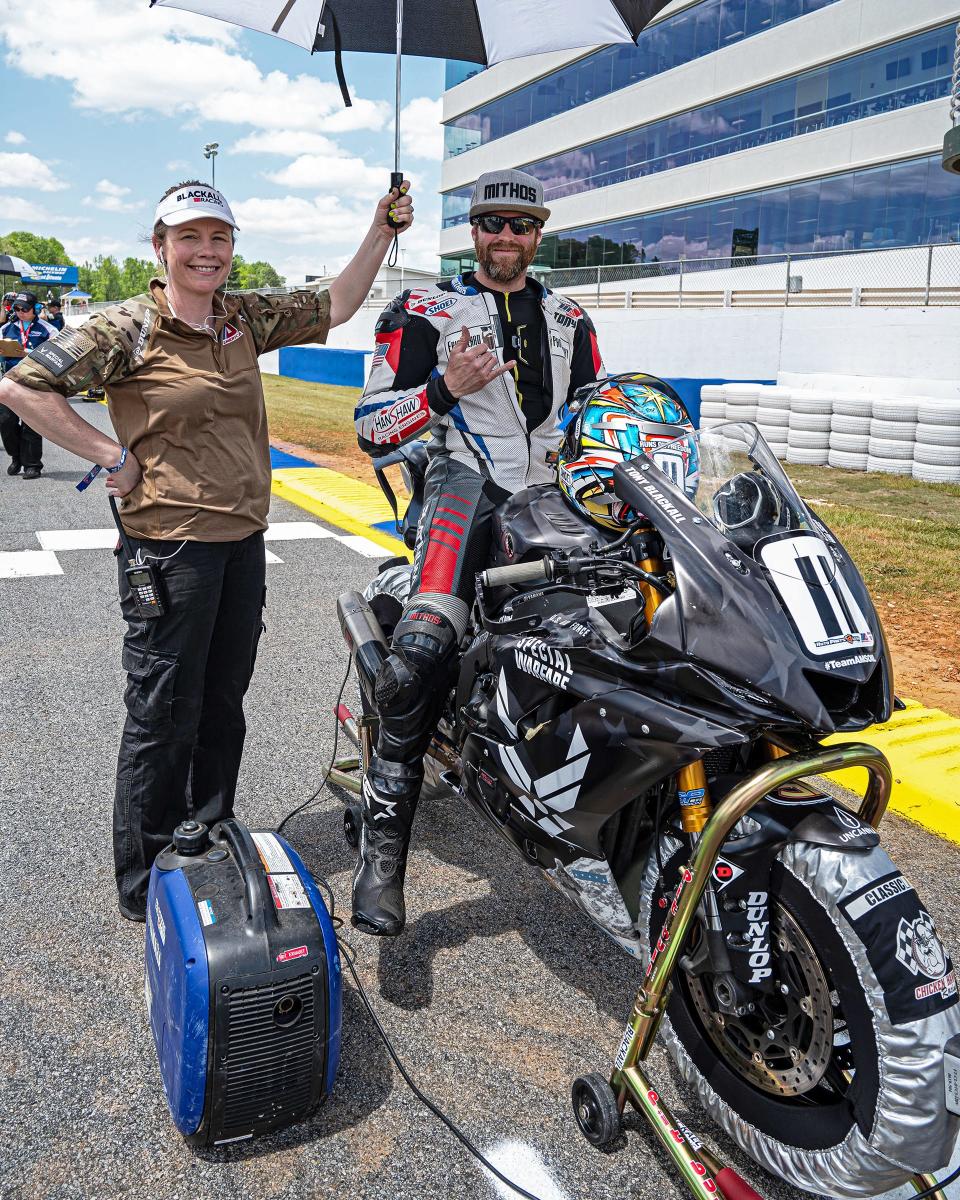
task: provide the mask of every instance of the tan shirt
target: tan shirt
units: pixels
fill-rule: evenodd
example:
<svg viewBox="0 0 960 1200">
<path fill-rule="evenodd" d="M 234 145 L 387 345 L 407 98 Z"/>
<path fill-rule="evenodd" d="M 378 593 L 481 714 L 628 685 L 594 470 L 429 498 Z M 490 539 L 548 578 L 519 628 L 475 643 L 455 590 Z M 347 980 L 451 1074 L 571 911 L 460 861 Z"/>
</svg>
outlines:
<svg viewBox="0 0 960 1200">
<path fill-rule="evenodd" d="M 329 330 L 330 293 L 303 290 L 287 295 L 221 294 L 226 315 L 216 318 L 213 334 L 199 331 L 172 315 L 160 280 L 151 281 L 150 293 L 108 308 L 77 328 L 67 328 L 37 349 L 8 373 L 21 386 L 72 395 L 92 385 L 106 385 L 110 416 L 120 442 L 135 454 L 143 469 L 143 479 L 121 504 L 122 522 L 130 534 L 144 538 L 214 542 L 236 541 L 267 527 L 271 476 L 268 431 L 257 355 L 283 346 L 325 341 Z"/>
</svg>

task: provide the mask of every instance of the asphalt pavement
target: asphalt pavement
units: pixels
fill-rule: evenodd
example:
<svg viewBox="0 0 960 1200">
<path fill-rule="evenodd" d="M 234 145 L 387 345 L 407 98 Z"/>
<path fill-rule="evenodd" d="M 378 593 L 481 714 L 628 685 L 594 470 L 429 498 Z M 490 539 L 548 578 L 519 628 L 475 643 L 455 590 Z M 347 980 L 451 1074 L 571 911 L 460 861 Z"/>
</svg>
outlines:
<svg viewBox="0 0 960 1200">
<path fill-rule="evenodd" d="M 313 1120 L 270 1138 L 208 1153 L 187 1148 L 171 1123 L 164 1101 L 143 997 L 143 928 L 122 920 L 116 909 L 110 842 L 113 770 L 123 717 L 119 619 L 113 554 L 96 548 L 55 551 L 59 574 L 0 577 L 0 1013 L 0 1197 L 20 1200 L 87 1200 L 135 1195 L 139 1200 L 362 1197 L 371 1200 L 427 1200 L 504 1195 L 403 1085 L 350 985 L 345 989 L 343 1058 L 335 1091 Z M 627 1118 L 627 1133 L 610 1153 L 593 1151 L 576 1131 L 569 1105 L 570 1081 L 588 1070 L 608 1071 L 638 982 L 636 967 L 462 806 L 427 798 L 418 816 L 408 879 L 409 925 L 402 938 L 381 943 L 348 931 L 362 977 L 400 1054 L 422 1086 L 500 1166 L 546 1200 L 660 1200 L 684 1193 L 636 1114 Z M 236 810 L 253 827 L 270 827 L 314 791 L 333 748 L 333 704 L 347 663 L 333 608 L 339 591 L 366 583 L 374 561 L 335 537 L 297 537 L 270 545 L 279 561 L 268 565 L 267 631 L 246 705 L 249 730 Z M 40 550 L 37 531 L 107 530 L 109 514 L 102 485 L 73 490 L 86 465 L 48 445 L 42 480 L 0 477 L 0 553 Z M 956 894 L 960 848 L 892 816 L 885 835 L 893 859 L 919 887 L 949 947 L 960 947 Z M 348 906 L 352 855 L 341 840 L 341 803 L 327 794 L 284 830 L 312 871 L 329 879 L 340 906 Z M 651 1075 L 684 1122 L 711 1139 L 768 1200 L 800 1200 L 800 1194 L 750 1165 L 707 1120 L 658 1049 L 651 1060 Z M 303 511 L 275 499 L 271 522 L 302 522 Z M 103 406 L 80 405 L 82 416 L 105 423 Z"/>
</svg>

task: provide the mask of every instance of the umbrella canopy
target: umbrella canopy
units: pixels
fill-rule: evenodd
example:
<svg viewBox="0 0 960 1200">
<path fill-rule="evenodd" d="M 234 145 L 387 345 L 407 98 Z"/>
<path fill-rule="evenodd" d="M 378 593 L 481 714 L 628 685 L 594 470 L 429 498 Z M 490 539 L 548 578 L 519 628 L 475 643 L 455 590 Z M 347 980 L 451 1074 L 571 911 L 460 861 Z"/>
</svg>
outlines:
<svg viewBox="0 0 960 1200">
<path fill-rule="evenodd" d="M 14 256 L 4 254 L 0 254 L 0 274 L 7 275 L 14 274 L 29 277 L 33 275 L 33 269 L 32 265 L 21 258 Z"/>
<path fill-rule="evenodd" d="M 544 52 L 632 42 L 669 0 L 515 0 L 403 0 L 403 53 L 468 61 L 485 65 Z M 163 0 L 151 0 L 152 4 L 189 10 L 286 39 L 309 50 L 392 52 L 396 49 L 397 0 Z"/>
</svg>

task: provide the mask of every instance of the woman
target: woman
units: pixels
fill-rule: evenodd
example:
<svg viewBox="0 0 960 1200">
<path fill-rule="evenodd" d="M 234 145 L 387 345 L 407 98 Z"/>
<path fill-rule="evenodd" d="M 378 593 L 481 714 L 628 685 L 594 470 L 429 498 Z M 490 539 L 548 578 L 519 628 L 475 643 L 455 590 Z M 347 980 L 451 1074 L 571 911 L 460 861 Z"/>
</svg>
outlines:
<svg viewBox="0 0 960 1200">
<path fill-rule="evenodd" d="M 127 716 L 119 752 L 114 813 L 114 853 L 121 914 L 143 922 L 150 866 L 188 812 L 208 825 L 231 815 L 245 731 L 242 703 L 254 666 L 265 594 L 264 530 L 267 525 L 271 477 L 267 424 L 257 356 L 280 346 L 325 341 L 330 328 L 348 320 L 364 301 L 394 235 L 388 216 L 404 231 L 414 219 L 408 184 L 378 203 L 372 224 L 354 257 L 327 292 L 299 291 L 289 295 L 231 294 L 223 291 L 231 268 L 236 223 L 223 194 L 198 181 L 187 181 L 165 192 L 156 210 L 152 243 L 166 279 L 151 281 L 149 293 L 115 305 L 39 346 L 0 382 L 0 400 L 42 435 L 107 472 L 107 491 L 121 500 L 121 519 L 138 562 L 152 564 L 161 576 L 166 612 L 154 620 L 139 616 L 119 558 L 120 605 L 127 624 L 123 650 Z M 65 398 L 102 383 L 108 385 L 110 414 L 120 442 L 85 422 Z"/>
</svg>

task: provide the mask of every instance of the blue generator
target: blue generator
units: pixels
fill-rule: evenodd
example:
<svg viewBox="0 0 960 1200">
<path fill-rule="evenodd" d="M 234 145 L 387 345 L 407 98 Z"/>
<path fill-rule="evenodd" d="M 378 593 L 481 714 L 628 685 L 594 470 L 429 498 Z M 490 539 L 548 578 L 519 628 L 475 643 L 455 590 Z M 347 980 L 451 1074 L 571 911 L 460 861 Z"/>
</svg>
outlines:
<svg viewBox="0 0 960 1200">
<path fill-rule="evenodd" d="M 145 996 L 165 1094 L 176 1126 L 190 1143 L 206 1147 L 247 1139 L 306 1119 L 332 1090 L 339 1062 L 341 1015 L 341 966 L 333 924 L 318 888 L 297 853 L 277 833 L 252 831 L 233 818 L 208 829 L 195 821 L 183 822 L 174 833 L 174 842 L 156 859 L 149 882 L 145 944 Z"/>
</svg>

